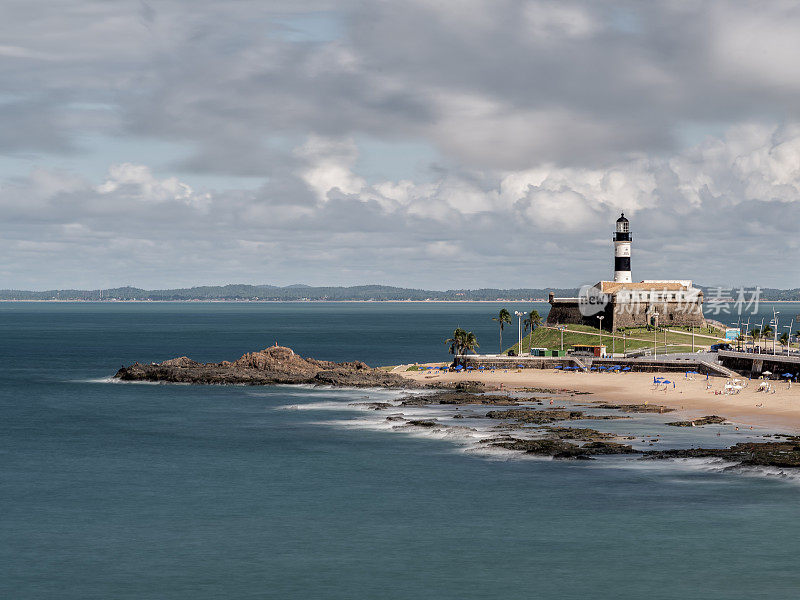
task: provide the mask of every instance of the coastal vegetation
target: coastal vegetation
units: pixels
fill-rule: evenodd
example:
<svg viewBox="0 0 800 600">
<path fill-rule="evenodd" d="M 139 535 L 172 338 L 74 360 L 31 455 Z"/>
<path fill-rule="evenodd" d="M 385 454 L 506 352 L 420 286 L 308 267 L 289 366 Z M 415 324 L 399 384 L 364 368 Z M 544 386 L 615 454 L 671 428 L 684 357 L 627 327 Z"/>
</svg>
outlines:
<svg viewBox="0 0 800 600">
<path fill-rule="evenodd" d="M 537 328 L 531 333 L 525 336 L 522 341 L 522 353 L 527 353 L 533 348 L 561 349 L 561 342 L 563 334 L 563 346 L 566 351 L 574 345 L 599 345 L 602 338 L 602 344 L 606 346 L 609 352 L 619 352 L 653 348 L 654 332 L 658 352 L 688 352 L 692 350 L 691 341 L 691 330 L 687 328 L 670 328 L 666 333 L 661 329 L 655 332 L 650 328 L 629 328 L 621 332 L 612 333 L 604 331 L 601 336 L 597 328 L 583 325 L 568 325 L 563 332 L 556 328 L 546 326 Z M 700 328 L 695 328 L 695 350 L 721 341 L 718 330 L 711 329 L 715 334 L 704 333 L 700 334 Z M 513 344 L 509 349 L 519 354 L 519 344 Z M 709 330 L 704 328 L 705 333 Z"/>
</svg>

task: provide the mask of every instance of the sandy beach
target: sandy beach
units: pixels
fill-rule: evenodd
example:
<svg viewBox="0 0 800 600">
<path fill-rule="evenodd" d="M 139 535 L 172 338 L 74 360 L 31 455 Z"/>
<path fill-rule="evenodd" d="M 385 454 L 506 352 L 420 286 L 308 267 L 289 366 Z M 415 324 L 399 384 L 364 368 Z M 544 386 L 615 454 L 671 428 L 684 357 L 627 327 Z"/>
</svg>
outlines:
<svg viewBox="0 0 800 600">
<path fill-rule="evenodd" d="M 783 432 L 800 432 L 800 384 L 792 384 L 791 390 L 785 381 L 770 381 L 774 393 L 757 392 L 759 381 L 742 378 L 746 387 L 735 395 L 721 394 L 728 379 L 696 375 L 694 380 L 686 379 L 684 373 L 627 373 L 563 372 L 556 370 L 527 369 L 519 370 L 510 369 L 481 372 L 432 374 L 425 371 L 406 371 L 407 365 L 401 365 L 393 371 L 412 380 L 425 382 L 438 381 L 446 382 L 471 380 L 483 382 L 491 388 L 509 390 L 516 390 L 535 387 L 592 393 L 586 401 L 599 400 L 612 403 L 653 403 L 675 408 L 689 419 L 707 415 L 717 415 L 743 426 L 761 426 Z M 653 385 L 654 376 L 661 376 L 676 384 L 672 385 L 657 388 Z"/>
</svg>

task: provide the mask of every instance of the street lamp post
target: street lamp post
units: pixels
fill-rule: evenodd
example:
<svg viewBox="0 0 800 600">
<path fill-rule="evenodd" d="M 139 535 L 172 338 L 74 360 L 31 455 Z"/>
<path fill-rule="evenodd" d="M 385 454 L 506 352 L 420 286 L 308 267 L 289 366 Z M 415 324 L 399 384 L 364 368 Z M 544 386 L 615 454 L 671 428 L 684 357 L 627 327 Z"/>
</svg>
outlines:
<svg viewBox="0 0 800 600">
<path fill-rule="evenodd" d="M 654 336 L 654 346 L 653 353 L 654 359 L 657 355 L 657 327 L 659 312 L 655 312 L 651 314 L 653 318 Z"/>
<path fill-rule="evenodd" d="M 597 317 L 599 321 L 599 345 L 602 353 L 602 321 L 605 317 L 601 315 L 597 316 Z"/>
<path fill-rule="evenodd" d="M 519 311 L 515 311 L 515 315 L 518 316 L 518 355 L 521 356 L 522 354 L 521 327 L 521 323 L 522 319 L 525 313 Z"/>
<path fill-rule="evenodd" d="M 777 354 L 776 353 L 777 338 L 777 334 L 779 326 L 778 314 L 780 314 L 779 311 L 775 311 L 773 306 L 773 323 L 774 327 L 773 346 L 773 355 Z"/>
<path fill-rule="evenodd" d="M 787 356 L 789 356 L 790 351 L 789 353 L 791 338 L 791 325 L 787 325 L 783 327 L 787 329 Z"/>
</svg>

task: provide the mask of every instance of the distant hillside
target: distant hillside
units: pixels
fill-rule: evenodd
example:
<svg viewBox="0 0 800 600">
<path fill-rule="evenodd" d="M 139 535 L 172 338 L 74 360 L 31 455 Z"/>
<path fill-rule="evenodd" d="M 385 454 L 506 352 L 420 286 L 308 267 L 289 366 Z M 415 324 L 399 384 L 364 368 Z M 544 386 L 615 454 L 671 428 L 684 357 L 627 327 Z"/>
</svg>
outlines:
<svg viewBox="0 0 800 600">
<path fill-rule="evenodd" d="M 550 289 L 493 289 L 436 291 L 375 285 L 344 287 L 314 287 L 297 284 L 285 286 L 231 284 L 224 286 L 207 286 L 162 290 L 147 290 L 131 287 L 127 287 L 99 290 L 54 290 L 40 291 L 0 290 L 0 300 L 74 300 L 95 301 L 102 300 L 187 301 L 191 300 L 222 301 L 379 301 L 403 300 L 422 301 L 428 300 L 477 301 L 546 299 Z M 552 289 L 558 295 L 576 295 L 577 289 Z"/>
<path fill-rule="evenodd" d="M 159 290 L 148 290 L 132 287 L 126 287 L 98 290 L 77 290 L 73 289 L 38 291 L 12 290 L 0 290 L 0 300 L 29 300 L 132 301 L 364 301 L 453 301 L 546 300 L 551 290 L 557 296 L 574 297 L 579 291 L 575 288 L 521 288 L 505 289 L 485 288 L 473 290 L 465 289 L 440 291 L 376 285 L 341 287 L 318 287 L 296 284 L 285 286 L 233 284 L 222 286 L 212 286 Z M 778 300 L 800 301 L 800 289 L 786 290 L 763 288 L 761 301 Z M 711 288 L 703 287 L 707 299 L 711 297 Z"/>
</svg>

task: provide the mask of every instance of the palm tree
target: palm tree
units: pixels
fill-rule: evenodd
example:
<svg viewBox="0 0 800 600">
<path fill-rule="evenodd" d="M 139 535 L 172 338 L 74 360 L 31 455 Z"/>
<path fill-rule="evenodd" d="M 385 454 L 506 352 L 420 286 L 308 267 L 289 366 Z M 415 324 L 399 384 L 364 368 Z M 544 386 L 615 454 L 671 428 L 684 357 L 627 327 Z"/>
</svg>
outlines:
<svg viewBox="0 0 800 600">
<path fill-rule="evenodd" d="M 783 346 L 788 346 L 789 342 L 789 335 L 787 332 L 783 332 L 785 333 L 782 333 L 779 339 L 780 344 Z"/>
<path fill-rule="evenodd" d="M 467 332 L 459 327 L 454 330 L 452 338 L 448 338 L 444 343 L 449 345 L 449 353 L 454 355 L 454 357 L 463 353 L 461 351 L 463 344 Z"/>
<path fill-rule="evenodd" d="M 470 351 L 475 352 L 475 349 L 479 347 L 476 336 L 472 331 L 466 332 L 463 338 L 463 353 L 465 354 Z"/>
<path fill-rule="evenodd" d="M 500 333 L 500 353 L 502 353 L 502 334 L 505 323 L 510 324 L 512 321 L 510 313 L 507 309 L 504 308 L 500 310 L 498 317 L 491 318 L 499 323 Z"/>
<path fill-rule="evenodd" d="M 529 344 L 529 349 L 532 344 L 532 335 L 536 327 L 540 326 L 542 319 L 537 310 L 531 310 L 527 318 L 523 322 L 523 333 L 526 333 L 530 328 L 531 334 L 531 344 Z M 520 348 L 520 355 L 522 352 L 522 348 Z"/>
<path fill-rule="evenodd" d="M 449 353 L 454 355 L 454 365 L 458 356 L 465 354 L 470 351 L 475 351 L 475 348 L 479 347 L 476 337 L 473 332 L 468 332 L 458 327 L 453 331 L 453 337 L 445 340 L 445 344 L 449 344 Z"/>
</svg>

